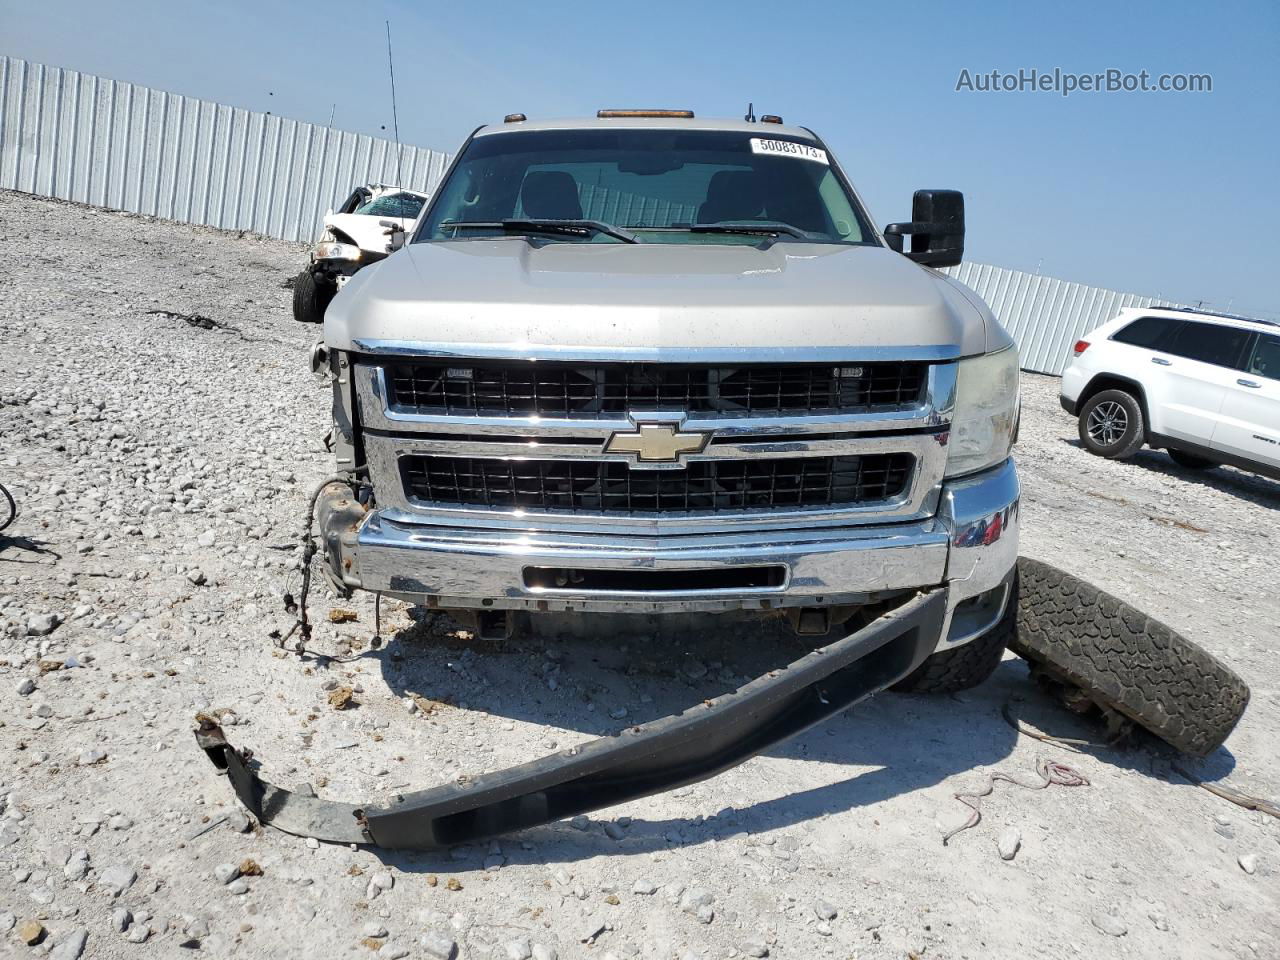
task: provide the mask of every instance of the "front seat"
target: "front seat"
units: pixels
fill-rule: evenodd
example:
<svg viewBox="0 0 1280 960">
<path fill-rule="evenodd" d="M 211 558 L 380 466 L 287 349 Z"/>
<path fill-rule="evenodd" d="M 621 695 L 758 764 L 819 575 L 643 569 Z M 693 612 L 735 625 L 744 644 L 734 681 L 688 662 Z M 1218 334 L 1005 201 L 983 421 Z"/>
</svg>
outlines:
<svg viewBox="0 0 1280 960">
<path fill-rule="evenodd" d="M 753 171 L 721 171 L 714 174 L 709 180 L 706 201 L 699 206 L 696 223 L 711 224 L 721 222 L 748 221 L 761 217 L 764 207 L 763 196 L 758 175 Z"/>
<path fill-rule="evenodd" d="M 561 171 L 539 171 L 526 174 L 521 189 L 521 203 L 526 217 L 533 219 L 582 219 L 583 215 L 576 182 L 569 173 Z"/>
</svg>

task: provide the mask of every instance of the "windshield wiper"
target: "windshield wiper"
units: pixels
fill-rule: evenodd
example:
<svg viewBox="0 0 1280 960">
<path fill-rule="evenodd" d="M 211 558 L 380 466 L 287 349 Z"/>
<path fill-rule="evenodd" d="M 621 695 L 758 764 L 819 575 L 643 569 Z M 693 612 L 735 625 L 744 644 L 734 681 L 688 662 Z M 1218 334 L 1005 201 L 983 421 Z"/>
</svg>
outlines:
<svg viewBox="0 0 1280 960">
<path fill-rule="evenodd" d="M 694 224 L 689 227 L 690 232 L 705 233 L 758 234 L 775 236 L 781 233 L 804 240 L 826 241 L 830 239 L 818 234 L 803 230 L 790 224 L 778 222 L 763 222 L 745 221 L 741 222 L 704 223 Z"/>
<path fill-rule="evenodd" d="M 639 242 L 637 237 L 629 231 L 598 220 L 586 219 L 530 219 L 509 218 L 498 221 L 458 221 L 441 223 L 441 228 L 482 228 L 497 229 L 517 233 L 525 232 L 563 234 L 582 236 L 595 232 L 610 236 L 627 243 L 635 243 Z"/>
</svg>

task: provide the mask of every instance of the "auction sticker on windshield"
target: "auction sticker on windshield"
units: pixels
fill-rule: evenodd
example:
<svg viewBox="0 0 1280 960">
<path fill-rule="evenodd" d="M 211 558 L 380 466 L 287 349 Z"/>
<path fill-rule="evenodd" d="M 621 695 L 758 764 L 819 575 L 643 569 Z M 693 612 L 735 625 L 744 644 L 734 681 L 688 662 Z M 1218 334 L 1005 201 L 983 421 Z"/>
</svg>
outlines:
<svg viewBox="0 0 1280 960">
<path fill-rule="evenodd" d="M 827 154 L 825 150 L 802 143 L 772 139 L 756 138 L 750 138 L 752 153 L 789 156 L 814 161 L 828 166 Z"/>
</svg>

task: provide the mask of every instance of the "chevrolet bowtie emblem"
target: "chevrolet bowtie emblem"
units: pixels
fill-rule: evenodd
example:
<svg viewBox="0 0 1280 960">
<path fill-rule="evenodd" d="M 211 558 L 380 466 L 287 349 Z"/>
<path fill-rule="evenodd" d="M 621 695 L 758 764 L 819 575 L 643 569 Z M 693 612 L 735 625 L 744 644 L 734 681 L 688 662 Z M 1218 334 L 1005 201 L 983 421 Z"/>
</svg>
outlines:
<svg viewBox="0 0 1280 960">
<path fill-rule="evenodd" d="M 712 436 L 709 432 L 680 432 L 677 427 L 670 424 L 639 423 L 634 433 L 614 433 L 605 446 L 605 451 L 611 453 L 632 453 L 640 462 L 679 462 L 682 454 L 702 452 Z"/>
</svg>

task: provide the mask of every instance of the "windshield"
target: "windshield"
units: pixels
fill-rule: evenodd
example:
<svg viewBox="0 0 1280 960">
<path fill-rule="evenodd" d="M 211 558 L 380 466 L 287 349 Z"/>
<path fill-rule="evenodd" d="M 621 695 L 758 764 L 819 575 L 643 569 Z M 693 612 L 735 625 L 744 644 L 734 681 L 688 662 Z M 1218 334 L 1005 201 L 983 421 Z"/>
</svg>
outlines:
<svg viewBox="0 0 1280 960">
<path fill-rule="evenodd" d="M 591 220 L 629 231 L 642 243 L 760 243 L 770 224 L 790 229 L 774 231 L 778 240 L 850 244 L 875 242 L 849 192 L 831 166 L 825 151 L 811 141 L 752 135 L 748 132 L 628 129 L 513 132 L 474 138 L 463 152 L 417 234 L 416 241 L 484 238 L 522 232 L 503 220 Z M 598 230 L 538 234 L 540 241 L 617 243 L 619 238 Z M 695 228 L 719 224 L 712 232 Z"/>
<path fill-rule="evenodd" d="M 382 216 L 398 218 L 416 219 L 425 201 L 424 197 L 405 192 L 396 192 L 382 195 L 359 206 L 353 212 L 357 214 L 373 216 Z"/>
</svg>

